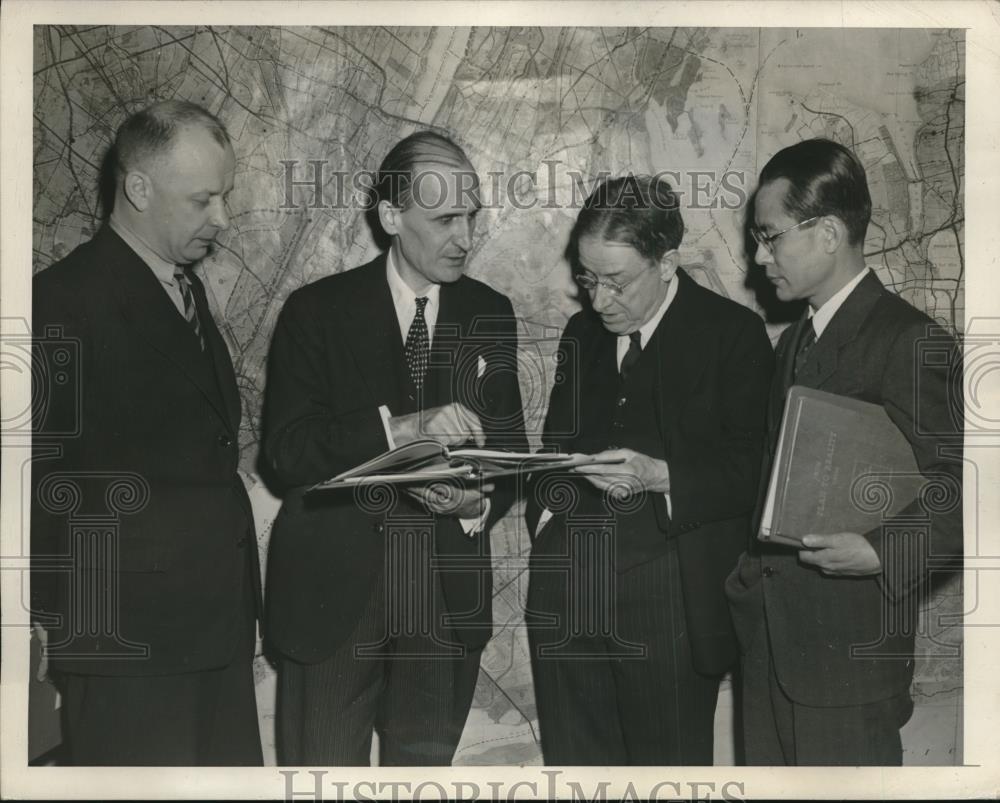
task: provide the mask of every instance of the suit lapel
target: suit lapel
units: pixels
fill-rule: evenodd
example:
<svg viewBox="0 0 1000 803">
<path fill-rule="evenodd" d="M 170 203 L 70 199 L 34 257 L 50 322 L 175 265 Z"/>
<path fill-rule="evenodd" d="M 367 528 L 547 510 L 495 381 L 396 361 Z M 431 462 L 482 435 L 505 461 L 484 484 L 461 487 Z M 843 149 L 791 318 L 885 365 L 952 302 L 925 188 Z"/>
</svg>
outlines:
<svg viewBox="0 0 1000 803">
<path fill-rule="evenodd" d="M 452 284 L 444 284 L 440 286 L 438 314 L 432 335 L 432 342 L 429 365 L 425 379 L 421 409 L 447 404 L 455 399 L 456 390 L 455 383 L 473 381 L 478 372 L 478 364 L 471 364 L 466 361 L 476 359 L 472 349 L 461 350 L 462 335 L 468 328 L 466 317 L 469 312 L 461 302 L 460 280 Z"/>
<path fill-rule="evenodd" d="M 848 296 L 835 314 L 809 353 L 799 373 L 795 378 L 795 384 L 821 389 L 827 381 L 838 369 L 840 353 L 846 345 L 855 339 L 863 322 L 870 312 L 882 291 L 882 285 L 873 273 L 869 273 Z M 793 354 L 788 357 L 790 362 L 794 361 Z"/>
<path fill-rule="evenodd" d="M 228 414 L 230 428 L 234 434 L 238 433 L 242 413 L 241 401 L 232 360 L 225 342 L 211 314 L 203 285 L 197 277 L 191 277 L 191 283 L 193 294 L 206 347 L 211 357 L 215 369 L 217 384 Z"/>
<path fill-rule="evenodd" d="M 646 347 L 654 352 L 657 374 L 654 379 L 654 400 L 665 448 L 669 449 L 669 429 L 663 422 L 675 421 L 683 405 L 684 400 L 705 367 L 705 361 L 698 346 L 701 341 L 700 331 L 705 325 L 704 320 L 697 313 L 699 289 L 694 281 L 679 269 L 674 280 L 679 282 L 677 293 Z"/>
<path fill-rule="evenodd" d="M 218 384 L 190 327 L 172 303 L 150 268 L 110 228 L 104 228 L 99 236 L 105 264 L 112 274 L 112 291 L 117 297 L 122 314 L 131 327 L 155 349 L 168 358 L 188 380 L 195 384 L 214 408 L 224 422 L 232 424 L 233 419 L 220 393 Z M 199 311 L 204 328 L 215 329 L 202 290 Z"/>
<path fill-rule="evenodd" d="M 363 272 L 360 278 L 361 287 L 355 298 L 345 299 L 342 309 L 341 322 L 345 337 L 355 357 L 356 366 L 377 405 L 386 404 L 394 414 L 399 415 L 416 411 L 416 403 L 408 398 L 412 389 L 408 376 L 400 329 L 386 275 L 386 258 L 384 254 L 371 262 L 354 270 Z"/>
</svg>

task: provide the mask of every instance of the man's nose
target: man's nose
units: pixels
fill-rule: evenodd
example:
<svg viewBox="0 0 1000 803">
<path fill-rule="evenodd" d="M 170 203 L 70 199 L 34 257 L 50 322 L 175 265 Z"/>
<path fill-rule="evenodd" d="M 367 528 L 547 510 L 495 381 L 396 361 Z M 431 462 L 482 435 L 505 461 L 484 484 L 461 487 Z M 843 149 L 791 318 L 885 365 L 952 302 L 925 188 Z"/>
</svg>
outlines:
<svg viewBox="0 0 1000 803">
<path fill-rule="evenodd" d="M 213 202 L 210 219 L 210 222 L 213 226 L 221 231 L 225 231 L 229 228 L 230 222 L 225 202 L 220 198 Z"/>
<path fill-rule="evenodd" d="M 757 245 L 754 257 L 755 262 L 760 265 L 764 265 L 773 262 L 773 255 L 769 248 L 765 247 L 763 244 L 757 243 Z"/>
<path fill-rule="evenodd" d="M 592 302 L 592 306 L 599 312 L 608 309 L 613 302 L 615 297 L 609 289 L 602 284 L 598 284 L 592 292 L 591 296 Z"/>
<path fill-rule="evenodd" d="M 456 231 L 453 240 L 456 245 L 466 252 L 471 251 L 472 240 L 475 224 L 475 220 L 470 218 L 466 219 L 457 218 L 456 221 Z"/>
</svg>

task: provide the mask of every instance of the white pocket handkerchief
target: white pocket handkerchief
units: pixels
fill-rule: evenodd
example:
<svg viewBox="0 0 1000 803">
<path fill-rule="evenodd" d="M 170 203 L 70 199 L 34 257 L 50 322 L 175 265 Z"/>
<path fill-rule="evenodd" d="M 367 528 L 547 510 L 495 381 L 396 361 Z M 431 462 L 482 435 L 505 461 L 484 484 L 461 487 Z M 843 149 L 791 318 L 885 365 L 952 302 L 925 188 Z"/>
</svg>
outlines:
<svg viewBox="0 0 1000 803">
<path fill-rule="evenodd" d="M 481 379 L 484 375 L 487 367 L 487 363 L 485 359 L 481 356 L 478 356 L 477 371 L 477 379 Z"/>
</svg>

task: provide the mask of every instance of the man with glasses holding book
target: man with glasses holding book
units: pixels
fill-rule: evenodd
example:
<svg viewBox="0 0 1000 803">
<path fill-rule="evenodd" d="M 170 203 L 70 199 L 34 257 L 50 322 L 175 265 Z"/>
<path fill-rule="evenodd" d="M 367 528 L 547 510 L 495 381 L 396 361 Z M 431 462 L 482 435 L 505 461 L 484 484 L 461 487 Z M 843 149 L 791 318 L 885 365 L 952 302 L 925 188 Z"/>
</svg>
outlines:
<svg viewBox="0 0 1000 803">
<path fill-rule="evenodd" d="M 713 722 L 721 676 L 735 664 L 738 653 L 724 594 L 723 582 L 743 548 L 758 482 L 766 396 L 774 358 L 761 319 L 749 309 L 699 286 L 679 265 L 683 225 L 676 195 L 664 180 L 631 175 L 602 182 L 586 201 L 571 232 L 568 257 L 577 282 L 585 292 L 585 309 L 571 318 L 560 342 L 557 375 L 542 435 L 544 447 L 623 461 L 534 476 L 529 487 L 526 516 L 533 542 L 526 613 L 544 760 L 556 765 L 712 765 Z"/>
<path fill-rule="evenodd" d="M 872 209 L 864 168 L 849 149 L 826 139 L 813 139 L 781 150 L 764 166 L 755 200 L 752 233 L 758 245 L 755 256 L 782 301 L 805 300 L 809 306 L 801 319 L 783 332 L 776 351 L 777 365 L 769 402 L 767 456 L 753 532 L 761 520 L 788 391 L 792 384 L 880 405 L 911 446 L 920 473 L 936 486 L 929 500 L 917 500 L 869 532 L 799 532 L 800 548 L 753 541 L 726 585 L 743 651 L 743 720 L 747 763 L 758 765 L 899 765 L 903 759 L 899 730 L 913 712 L 910 692 L 919 591 L 927 578 L 927 563 L 962 551 L 961 465 L 961 405 L 954 405 L 957 357 L 951 339 L 925 315 L 885 288 L 865 263 L 864 241 Z M 951 353 L 945 361 L 924 361 L 921 348 L 932 339 Z M 865 472 L 855 466 L 835 466 L 841 471 Z"/>
</svg>

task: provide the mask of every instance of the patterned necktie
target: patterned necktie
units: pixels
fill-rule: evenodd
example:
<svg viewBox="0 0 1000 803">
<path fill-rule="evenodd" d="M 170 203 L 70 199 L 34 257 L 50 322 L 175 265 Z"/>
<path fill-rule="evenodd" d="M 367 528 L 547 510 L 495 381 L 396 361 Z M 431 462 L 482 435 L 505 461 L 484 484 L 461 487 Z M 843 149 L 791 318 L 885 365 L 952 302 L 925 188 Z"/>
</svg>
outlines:
<svg viewBox="0 0 1000 803">
<path fill-rule="evenodd" d="M 627 351 L 622 360 L 620 368 L 620 374 L 623 382 L 627 379 L 628 374 L 638 361 L 642 352 L 641 339 L 641 332 L 637 330 L 629 335 L 630 343 Z"/>
<path fill-rule="evenodd" d="M 429 299 L 425 297 L 419 297 L 415 299 L 416 305 L 416 311 L 405 341 L 404 351 L 411 378 L 418 393 L 421 389 L 428 363 L 429 341 L 428 331 L 424 315 L 424 311 Z"/>
<path fill-rule="evenodd" d="M 201 349 L 204 350 L 205 346 L 197 310 L 193 297 L 190 283 L 182 267 L 176 266 L 174 273 L 174 277 L 180 291 L 184 307 L 184 317 L 198 339 Z"/>
<path fill-rule="evenodd" d="M 807 322 L 805 329 L 800 338 L 797 348 L 795 357 L 793 378 L 798 375 L 806 360 L 808 355 L 816 341 L 816 334 L 811 317 Z"/>
</svg>

